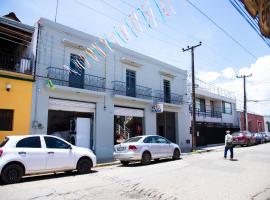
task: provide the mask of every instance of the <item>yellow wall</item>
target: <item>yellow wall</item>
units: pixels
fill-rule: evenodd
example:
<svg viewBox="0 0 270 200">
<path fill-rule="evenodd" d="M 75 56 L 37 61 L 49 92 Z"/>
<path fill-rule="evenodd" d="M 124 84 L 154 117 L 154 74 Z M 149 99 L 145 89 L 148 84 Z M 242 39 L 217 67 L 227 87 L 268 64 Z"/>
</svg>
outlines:
<svg viewBox="0 0 270 200">
<path fill-rule="evenodd" d="M 0 77 L 0 109 L 12 109 L 14 110 L 13 121 L 13 130 L 11 131 L 1 131 L 0 129 L 0 141 L 2 141 L 6 135 L 30 134 L 30 121 L 32 102 L 32 82 L 28 81 L 21 80 L 17 80 L 13 79 Z M 11 84 L 11 88 L 12 87 L 10 91 L 6 91 L 6 85 L 7 83 Z"/>
</svg>

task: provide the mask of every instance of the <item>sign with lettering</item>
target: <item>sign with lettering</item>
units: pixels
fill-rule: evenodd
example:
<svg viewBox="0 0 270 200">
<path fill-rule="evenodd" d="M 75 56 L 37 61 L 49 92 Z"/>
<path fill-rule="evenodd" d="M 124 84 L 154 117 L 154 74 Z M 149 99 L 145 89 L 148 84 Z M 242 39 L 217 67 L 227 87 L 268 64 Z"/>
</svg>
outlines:
<svg viewBox="0 0 270 200">
<path fill-rule="evenodd" d="M 163 111 L 163 104 L 156 104 L 152 106 L 152 112 L 158 113 L 162 113 Z"/>
</svg>

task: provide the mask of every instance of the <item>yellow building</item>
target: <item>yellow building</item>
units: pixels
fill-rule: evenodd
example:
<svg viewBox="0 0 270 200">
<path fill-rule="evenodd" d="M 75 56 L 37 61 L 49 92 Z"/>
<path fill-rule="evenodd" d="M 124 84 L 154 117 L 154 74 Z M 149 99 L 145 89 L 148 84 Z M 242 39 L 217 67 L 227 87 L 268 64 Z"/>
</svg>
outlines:
<svg viewBox="0 0 270 200">
<path fill-rule="evenodd" d="M 31 48 L 32 35 L 34 31 L 33 27 L 21 23 L 14 13 L 11 13 L 0 18 L 0 90 L 0 141 L 2 141 L 6 135 L 12 135 L 29 134 L 30 132 L 31 119 L 32 101 L 32 88 L 34 79 L 33 76 L 33 60 L 31 56 L 32 51 L 28 50 Z"/>
</svg>

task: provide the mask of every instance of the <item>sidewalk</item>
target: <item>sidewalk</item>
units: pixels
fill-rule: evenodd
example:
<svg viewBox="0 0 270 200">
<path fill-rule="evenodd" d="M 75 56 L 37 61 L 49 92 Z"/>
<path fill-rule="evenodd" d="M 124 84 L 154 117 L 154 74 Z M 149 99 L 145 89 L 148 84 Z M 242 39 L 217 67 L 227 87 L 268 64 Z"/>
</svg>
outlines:
<svg viewBox="0 0 270 200">
<path fill-rule="evenodd" d="M 223 150 L 224 146 L 224 143 L 220 143 L 222 144 L 214 144 L 203 146 L 197 147 L 197 150 L 195 152 L 191 152 L 183 153 L 180 155 L 186 156 L 196 153 L 204 153 L 208 152 L 215 151 Z M 96 165 L 96 168 L 110 166 L 119 165 L 120 163 L 120 161 L 111 161 L 113 162 L 100 163 Z"/>
</svg>

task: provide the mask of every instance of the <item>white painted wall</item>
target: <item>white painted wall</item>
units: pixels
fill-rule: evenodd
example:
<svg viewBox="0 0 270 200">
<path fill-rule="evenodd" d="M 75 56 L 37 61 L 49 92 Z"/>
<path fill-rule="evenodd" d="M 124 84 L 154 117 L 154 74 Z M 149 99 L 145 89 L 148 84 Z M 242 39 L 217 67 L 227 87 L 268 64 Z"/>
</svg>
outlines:
<svg viewBox="0 0 270 200">
<path fill-rule="evenodd" d="M 32 128 L 31 134 L 47 134 L 48 110 L 48 101 L 49 97 L 90 102 L 95 103 L 96 107 L 94 127 L 94 142 L 95 152 L 99 162 L 108 161 L 112 159 L 114 136 L 114 106 L 118 105 L 143 109 L 145 114 L 144 121 L 146 134 L 156 134 L 156 114 L 150 111 L 154 101 L 143 101 L 139 99 L 132 99 L 114 96 L 111 89 L 113 88 L 112 81 L 126 81 L 126 69 L 131 69 L 136 71 L 136 78 L 137 84 L 157 90 L 163 90 L 163 78 L 167 78 L 171 80 L 171 92 L 179 94 L 184 96 L 184 101 L 186 101 L 186 87 L 187 73 L 183 70 L 124 48 L 114 46 L 115 52 L 108 51 L 108 56 L 84 72 L 88 74 L 102 77 L 106 77 L 106 87 L 109 88 L 104 93 L 100 92 L 95 92 L 87 90 L 67 87 L 60 87 L 56 86 L 56 89 L 51 89 L 46 86 L 47 80 L 43 78 L 47 76 L 47 68 L 51 66 L 62 69 L 64 64 L 69 65 L 70 53 L 80 54 L 80 49 L 65 45 L 63 39 L 69 40 L 76 44 L 83 46 L 87 46 L 98 39 L 87 34 L 45 19 L 41 19 L 40 37 L 38 42 L 39 46 L 37 61 L 37 74 L 41 77 L 34 83 L 33 96 L 32 123 L 34 120 L 43 125 L 43 129 Z M 191 140 L 191 135 L 189 134 L 190 120 L 190 116 L 188 113 L 188 104 L 185 103 L 180 106 L 169 105 L 165 106 L 165 110 L 177 112 L 177 140 L 181 147 L 189 150 L 192 144 L 187 144 L 187 140 Z M 120 60 L 124 57 L 141 64 L 142 66 L 136 67 L 125 64 Z M 161 71 L 173 76 L 162 75 Z"/>
</svg>

